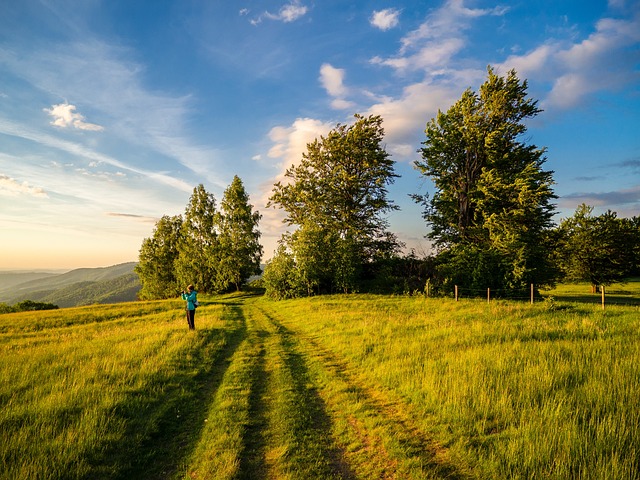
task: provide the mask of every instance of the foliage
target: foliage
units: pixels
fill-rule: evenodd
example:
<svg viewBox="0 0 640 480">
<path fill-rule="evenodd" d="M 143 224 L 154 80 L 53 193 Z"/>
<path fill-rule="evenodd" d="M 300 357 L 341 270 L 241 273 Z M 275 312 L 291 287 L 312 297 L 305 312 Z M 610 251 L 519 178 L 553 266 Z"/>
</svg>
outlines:
<svg viewBox="0 0 640 480">
<path fill-rule="evenodd" d="M 164 217 L 156 224 L 152 237 L 144 240 L 140 252 L 139 262 L 136 268 L 142 286 L 140 297 L 144 299 L 158 299 L 174 297 L 188 285 L 193 284 L 200 293 L 229 291 L 231 287 L 237 290 L 253 275 L 260 273 L 260 263 L 262 248 L 259 242 L 260 233 L 257 227 L 261 216 L 258 212 L 253 212 L 243 185 L 239 177 L 235 176 L 230 186 L 225 191 L 220 212 L 216 208 L 216 201 L 214 195 L 206 191 L 202 183 L 195 188 L 186 207 L 184 216 Z"/>
<path fill-rule="evenodd" d="M 266 295 L 274 299 L 279 300 L 298 297 L 309 292 L 304 290 L 304 283 L 299 277 L 301 272 L 296 267 L 294 256 L 287 249 L 285 244 L 281 243 L 272 259 L 267 262 L 262 279 L 264 287 L 266 291 Z"/>
<path fill-rule="evenodd" d="M 182 217 L 178 215 L 171 217 L 164 215 L 156 224 L 151 237 L 144 239 L 139 253 L 139 261 L 135 268 L 142 285 L 139 295 L 140 299 L 154 299 L 174 297 L 181 289 L 177 278 L 175 265 L 179 255 L 179 246 L 181 241 Z"/>
<path fill-rule="evenodd" d="M 365 265 L 362 276 L 365 280 L 362 286 L 363 291 L 372 293 L 385 294 L 426 294 L 431 295 L 437 292 L 431 288 L 431 280 L 436 277 L 435 266 L 435 259 L 431 256 L 419 258 L 413 249 L 405 256 L 395 255 L 380 259 L 375 262 Z"/>
<path fill-rule="evenodd" d="M 594 286 L 607 285 L 620 280 L 632 274 L 637 270 L 639 262 L 638 252 L 640 248 L 640 230 L 635 219 L 623 219 L 617 218 L 616 212 L 608 211 L 598 216 L 592 215 L 593 207 L 582 203 L 575 211 L 573 216 L 562 221 L 559 228 L 562 240 L 561 254 L 559 258 L 568 280 L 587 280 Z"/>
<path fill-rule="evenodd" d="M 51 303 L 41 302 L 37 302 L 30 300 L 25 300 L 12 306 L 2 303 L 0 305 L 0 313 L 25 312 L 33 311 L 54 310 L 59 308 L 59 306 Z"/>
<path fill-rule="evenodd" d="M 192 283 L 199 292 L 215 292 L 215 282 L 220 251 L 216 226 L 216 201 L 214 195 L 206 191 L 205 187 L 201 184 L 195 187 L 185 210 L 178 247 L 178 257 L 175 263 L 176 277 L 182 290 Z"/>
<path fill-rule="evenodd" d="M 268 205 L 286 210 L 285 223 L 298 226 L 294 233 L 283 237 L 284 249 L 290 251 L 299 274 L 296 279 L 302 283 L 295 289 L 310 292 L 339 291 L 349 292 L 357 289 L 362 266 L 380 257 L 393 253 L 399 245 L 394 235 L 387 231 L 388 223 L 383 215 L 398 208 L 387 198 L 387 187 L 397 176 L 394 172 L 392 161 L 382 145 L 384 134 L 381 117 L 355 115 L 356 122 L 350 126 L 338 124 L 327 136 L 308 144 L 299 164 L 288 169 L 285 174 L 286 182 L 276 182 Z"/>
<path fill-rule="evenodd" d="M 217 267 L 216 286 L 216 291 L 227 291 L 232 287 L 239 291 L 248 278 L 261 272 L 260 263 L 262 255 L 262 247 L 259 242 L 260 234 L 258 226 L 261 216 L 258 212 L 253 212 L 248 197 L 241 180 L 238 176 L 234 176 L 232 183 L 225 191 L 221 204 L 221 210 L 216 217 L 216 222 L 218 229 L 218 243 L 220 251 L 219 260 Z"/>
<path fill-rule="evenodd" d="M 436 190 L 433 195 L 414 195 L 414 199 L 424 205 L 424 218 L 431 228 L 429 235 L 441 252 L 442 272 L 447 275 L 458 267 L 468 265 L 465 271 L 486 270 L 499 288 L 526 289 L 530 283 L 541 284 L 552 283 L 557 274 L 549 258 L 549 231 L 554 210 L 551 202 L 554 198 L 552 172 L 542 170 L 545 150 L 526 144 L 520 140 L 526 132 L 525 120 L 538 114 L 537 102 L 527 98 L 527 82 L 519 80 L 514 70 L 502 78 L 488 67 L 488 77 L 478 93 L 469 90 L 445 113 L 441 112 L 427 123 L 425 146 L 421 149 L 422 160 L 415 162 L 415 167 L 425 176 L 433 180 Z M 458 274 L 458 280 L 468 287 L 479 279 Z M 449 275 L 443 280 L 450 283 L 454 280 Z"/>
</svg>

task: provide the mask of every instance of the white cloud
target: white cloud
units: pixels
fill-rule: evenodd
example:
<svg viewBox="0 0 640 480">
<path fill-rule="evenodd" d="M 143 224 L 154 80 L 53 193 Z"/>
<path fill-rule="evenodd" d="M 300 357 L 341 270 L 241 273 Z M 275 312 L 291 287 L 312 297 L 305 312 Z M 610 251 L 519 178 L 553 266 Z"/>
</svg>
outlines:
<svg viewBox="0 0 640 480">
<path fill-rule="evenodd" d="M 528 53 L 521 55 L 513 55 L 507 58 L 503 63 L 495 65 L 497 71 L 504 72 L 515 69 L 520 78 L 531 78 L 536 77 L 539 73 L 543 72 L 547 69 L 556 48 L 550 44 L 546 44 L 537 47 Z"/>
<path fill-rule="evenodd" d="M 290 127 L 284 127 L 280 126 L 272 128 L 269 133 L 269 137 L 273 144 L 272 148 L 268 151 L 268 157 L 280 160 L 281 171 L 280 178 L 284 178 L 284 172 L 291 166 L 299 162 L 302 157 L 302 153 L 306 152 L 306 148 L 307 144 L 329 132 L 334 125 L 309 118 L 297 118 Z"/>
<path fill-rule="evenodd" d="M 401 41 L 401 47 L 397 56 L 385 59 L 378 56 L 371 59 L 371 63 L 388 66 L 401 73 L 408 70 L 427 71 L 437 68 L 444 68 L 449 66 L 454 55 L 462 50 L 466 43 L 466 39 L 463 32 L 469 28 L 471 20 L 487 15 L 500 16 L 505 14 L 507 9 L 503 7 L 497 7 L 490 9 L 472 9 L 464 6 L 464 0 L 448 0 L 444 5 L 427 16 L 426 20 L 415 30 L 406 35 Z"/>
<path fill-rule="evenodd" d="M 395 160 L 412 160 L 415 154 L 416 146 L 421 139 L 426 121 L 436 115 L 439 109 L 445 110 L 460 96 L 460 91 L 455 82 L 450 85 L 438 85 L 427 82 L 422 82 L 407 86 L 400 97 L 395 99 L 389 98 L 384 98 L 369 108 L 366 114 L 380 115 L 384 119 L 385 139 L 388 151 L 398 158 Z"/>
<path fill-rule="evenodd" d="M 290 22 L 294 21 L 303 16 L 307 13 L 307 7 L 303 6 L 302 6 L 295 3 L 283 6 L 280 11 L 277 19 L 281 19 L 285 22 Z"/>
<path fill-rule="evenodd" d="M 545 80 L 551 78 L 555 79 L 548 95 L 541 103 L 545 110 L 556 108 L 565 109 L 577 106 L 589 95 L 601 90 L 614 90 L 639 82 L 640 76 L 636 67 L 640 59 L 640 55 L 635 47 L 640 41 L 640 15 L 630 19 L 618 19 L 604 18 L 597 22 L 594 32 L 582 41 L 568 45 L 560 41 L 550 41 L 522 55 L 511 56 L 497 67 L 500 72 L 514 68 L 521 78 Z"/>
<path fill-rule="evenodd" d="M 326 62 L 320 69 L 320 80 L 323 86 L 327 91 L 328 94 L 334 97 L 341 97 L 343 96 L 348 92 L 343 83 L 345 71 L 342 69 L 336 68 Z"/>
<path fill-rule="evenodd" d="M 76 106 L 65 103 L 63 104 L 53 105 L 51 109 L 42 109 L 55 119 L 51 123 L 51 125 L 62 128 L 72 127 L 80 130 L 97 131 L 101 131 L 105 128 L 99 125 L 86 122 L 84 116 L 74 110 L 76 110 Z"/>
<path fill-rule="evenodd" d="M 266 209 L 267 202 L 272 193 L 273 185 L 277 182 L 286 181 L 285 174 L 286 170 L 299 163 L 307 149 L 307 144 L 327 134 L 336 125 L 310 118 L 298 118 L 289 126 L 278 126 L 271 129 L 268 136 L 273 146 L 269 149 L 268 157 L 277 161 L 278 173 L 273 177 L 263 182 L 256 200 L 257 207 L 263 215 L 260 225 L 261 232 L 267 258 L 271 256 L 272 251 L 276 248 L 277 240 L 286 229 L 283 223 L 284 214 L 278 209 Z"/>
<path fill-rule="evenodd" d="M 356 104 L 343 98 L 348 94 L 348 89 L 343 83 L 346 70 L 333 67 L 333 66 L 325 62 L 320 69 L 320 81 L 323 86 L 331 97 L 334 97 L 331 103 L 332 109 L 343 110 L 353 108 Z"/>
<path fill-rule="evenodd" d="M 277 21 L 281 21 L 285 23 L 290 23 L 304 16 L 308 12 L 308 8 L 296 1 L 285 5 L 283 5 L 277 13 L 273 13 L 266 11 L 261 15 L 250 21 L 254 25 L 261 23 L 264 18 Z"/>
<path fill-rule="evenodd" d="M 399 24 L 399 19 L 400 11 L 392 8 L 379 11 L 374 11 L 370 19 L 371 25 L 383 31 L 385 31 L 395 27 Z"/>
<path fill-rule="evenodd" d="M 348 110 L 353 109 L 356 107 L 356 103 L 354 102 L 343 99 L 338 98 L 331 101 L 331 105 L 332 109 L 337 110 Z"/>
<path fill-rule="evenodd" d="M 4 174 L 0 174 L 0 195 L 11 196 L 13 197 L 23 195 L 41 198 L 48 198 L 48 195 L 44 189 L 29 185 L 26 181 L 22 183 Z"/>
</svg>

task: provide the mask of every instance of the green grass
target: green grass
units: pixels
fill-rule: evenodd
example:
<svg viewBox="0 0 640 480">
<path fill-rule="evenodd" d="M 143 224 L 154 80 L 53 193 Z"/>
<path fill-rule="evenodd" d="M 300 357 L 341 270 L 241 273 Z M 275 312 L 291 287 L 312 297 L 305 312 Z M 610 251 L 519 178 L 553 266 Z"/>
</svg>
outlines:
<svg viewBox="0 0 640 480">
<path fill-rule="evenodd" d="M 196 314 L 196 332 L 188 332 L 181 301 L 136 303 L 0 315 L 0 479 L 200 478 L 209 479 L 529 478 L 640 479 L 640 395 L 640 309 L 636 306 L 601 306 L 558 300 L 570 287 L 559 287 L 555 302 L 528 303 L 361 295 L 320 297 L 274 302 L 260 296 L 240 295 L 207 298 Z M 630 282 L 631 297 L 638 298 L 639 284 Z"/>
<path fill-rule="evenodd" d="M 554 300 L 566 302 L 574 302 L 597 304 L 602 304 L 602 296 L 601 292 L 593 293 L 591 284 L 587 282 L 561 284 L 553 288 L 544 290 L 541 292 L 544 297 L 553 297 Z M 640 279 L 630 279 L 626 282 L 622 283 L 616 283 L 605 287 L 605 309 L 607 305 L 631 305 L 640 306 Z"/>
</svg>

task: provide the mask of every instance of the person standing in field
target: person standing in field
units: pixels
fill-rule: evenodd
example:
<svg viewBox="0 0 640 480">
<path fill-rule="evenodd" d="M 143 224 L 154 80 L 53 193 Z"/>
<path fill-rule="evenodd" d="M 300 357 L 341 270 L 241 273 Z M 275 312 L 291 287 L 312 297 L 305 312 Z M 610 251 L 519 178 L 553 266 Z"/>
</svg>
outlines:
<svg viewBox="0 0 640 480">
<path fill-rule="evenodd" d="M 183 300 L 186 300 L 186 314 L 189 330 L 195 330 L 195 310 L 198 305 L 197 296 L 197 292 L 192 285 L 188 285 L 186 293 L 183 291 L 181 296 Z"/>
</svg>

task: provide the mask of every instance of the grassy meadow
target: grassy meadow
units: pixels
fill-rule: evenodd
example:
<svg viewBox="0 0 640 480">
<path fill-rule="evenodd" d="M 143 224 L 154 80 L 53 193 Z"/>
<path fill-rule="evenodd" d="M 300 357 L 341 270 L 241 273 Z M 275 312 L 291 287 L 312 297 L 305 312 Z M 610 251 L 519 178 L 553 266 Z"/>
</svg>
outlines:
<svg viewBox="0 0 640 480">
<path fill-rule="evenodd" d="M 600 305 L 567 298 L 569 287 L 557 287 L 553 300 L 533 304 L 503 301 L 437 299 L 423 297 L 358 295 L 317 297 L 274 302 L 258 295 L 244 294 L 205 298 L 196 314 L 196 332 L 188 332 L 181 301 L 141 302 L 0 315 L 0 479 L 390 479 L 531 479 L 640 479 L 640 306 Z M 633 300 L 640 298 L 638 282 L 623 286 Z"/>
</svg>

